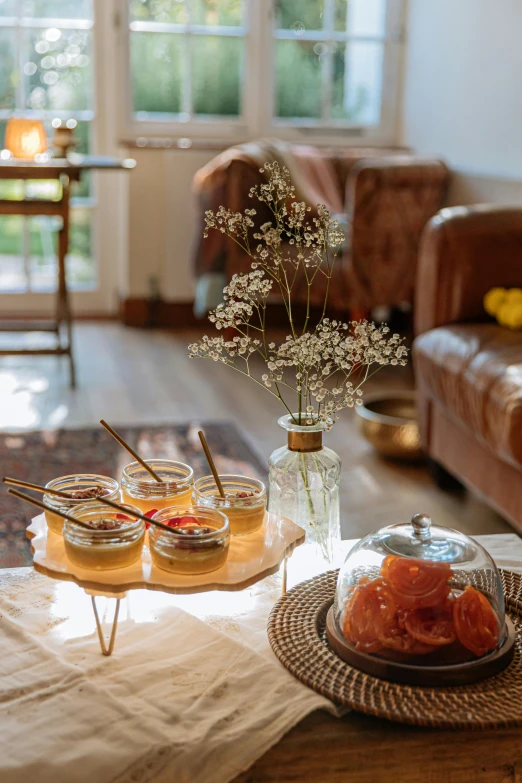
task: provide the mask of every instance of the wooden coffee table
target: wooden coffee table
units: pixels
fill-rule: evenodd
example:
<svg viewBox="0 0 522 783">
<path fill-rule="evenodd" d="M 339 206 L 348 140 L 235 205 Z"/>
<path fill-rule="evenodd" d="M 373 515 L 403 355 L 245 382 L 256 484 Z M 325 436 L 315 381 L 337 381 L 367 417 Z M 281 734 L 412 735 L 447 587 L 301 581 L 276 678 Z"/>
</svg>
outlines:
<svg viewBox="0 0 522 783">
<path fill-rule="evenodd" d="M 400 725 L 355 713 L 351 713 L 340 719 L 318 711 L 304 720 L 246 772 L 235 779 L 234 783 L 352 783 L 522 783 L 522 728 L 481 732 L 473 731 L 444 731 Z"/>
</svg>

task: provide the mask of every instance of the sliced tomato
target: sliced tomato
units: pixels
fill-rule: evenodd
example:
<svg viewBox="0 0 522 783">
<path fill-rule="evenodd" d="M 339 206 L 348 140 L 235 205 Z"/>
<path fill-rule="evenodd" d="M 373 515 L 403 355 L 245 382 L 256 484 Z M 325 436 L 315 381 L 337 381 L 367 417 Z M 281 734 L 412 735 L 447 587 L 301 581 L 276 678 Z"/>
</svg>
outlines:
<svg viewBox="0 0 522 783">
<path fill-rule="evenodd" d="M 416 609 L 406 613 L 404 620 L 404 626 L 409 635 L 416 640 L 424 644 L 439 647 L 453 643 L 456 639 L 452 610 L 448 610 L 445 606 L 440 609 L 436 607 L 432 607 Z"/>
<path fill-rule="evenodd" d="M 467 586 L 462 594 L 456 598 L 453 611 L 454 623 L 457 637 L 462 645 L 479 657 L 496 648 L 499 643 L 499 625 L 497 616 L 486 596 L 472 586 Z"/>
<path fill-rule="evenodd" d="M 442 605 L 447 599 L 451 590 L 447 583 L 453 573 L 448 563 L 438 563 L 390 555 L 384 561 L 381 568 L 382 577 L 388 585 L 396 602 L 399 606 L 409 610 Z"/>
<path fill-rule="evenodd" d="M 380 639 L 386 635 L 395 622 L 396 612 L 396 605 L 389 590 L 380 578 L 358 586 L 353 591 L 346 605 L 345 611 L 344 632 L 346 637 L 355 645 L 356 649 L 369 653 L 377 652 L 382 646 Z"/>
</svg>

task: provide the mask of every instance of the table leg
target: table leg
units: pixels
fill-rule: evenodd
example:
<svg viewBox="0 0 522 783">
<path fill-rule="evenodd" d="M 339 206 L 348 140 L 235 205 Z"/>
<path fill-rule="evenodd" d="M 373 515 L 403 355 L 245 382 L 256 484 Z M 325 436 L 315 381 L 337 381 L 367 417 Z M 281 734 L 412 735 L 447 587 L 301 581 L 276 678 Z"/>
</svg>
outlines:
<svg viewBox="0 0 522 783">
<path fill-rule="evenodd" d="M 282 575 L 282 595 L 285 595 L 287 591 L 287 566 L 288 558 L 285 558 L 283 562 Z"/>
<path fill-rule="evenodd" d="M 107 647 L 101 625 L 94 595 L 91 595 L 93 610 L 95 618 L 98 636 L 102 653 L 105 656 L 110 656 L 114 650 L 118 619 L 121 599 L 117 597 L 114 617 L 108 647 Z"/>
</svg>

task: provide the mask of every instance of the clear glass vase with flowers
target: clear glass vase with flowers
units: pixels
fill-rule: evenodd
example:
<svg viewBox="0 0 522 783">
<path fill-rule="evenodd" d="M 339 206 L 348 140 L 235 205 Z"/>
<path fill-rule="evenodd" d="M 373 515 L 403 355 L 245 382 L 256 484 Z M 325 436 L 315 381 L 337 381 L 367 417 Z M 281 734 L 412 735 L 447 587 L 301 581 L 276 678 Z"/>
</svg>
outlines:
<svg viewBox="0 0 522 783">
<path fill-rule="evenodd" d="M 406 364 L 407 350 L 399 334 L 392 334 L 386 325 L 379 326 L 367 321 L 343 323 L 326 316 L 333 266 L 344 241 L 343 233 L 324 205 L 318 205 L 314 211 L 303 202 L 297 202 L 288 170 L 275 163 L 266 163 L 260 170 L 266 182 L 251 189 L 250 196 L 270 210 L 273 219 L 256 228 L 256 209 L 234 212 L 224 207 L 206 213 L 205 237 L 211 231 L 220 231 L 237 243 L 252 260 L 252 271 L 234 276 L 224 290 L 223 302 L 208 316 L 217 330 L 232 332 L 230 340 L 221 335 L 203 338 L 189 346 L 189 356 L 222 363 L 255 382 L 279 400 L 285 411 L 278 423 L 287 431 L 287 444 L 273 452 L 269 460 L 269 511 L 291 519 L 306 530 L 308 547 L 313 549 L 312 557 L 328 568 L 334 563 L 340 537 L 339 489 L 342 462 L 335 452 L 322 444 L 322 433 L 331 429 L 342 410 L 362 403 L 362 387 L 369 377 L 386 364 Z M 277 292 L 284 305 L 290 331 L 284 341 L 277 344 L 268 337 L 267 304 L 272 291 Z M 292 293 L 297 284 L 306 291 L 304 315 L 298 324 Z M 313 291 L 318 285 L 323 300 L 318 318 L 312 320 Z"/>
</svg>

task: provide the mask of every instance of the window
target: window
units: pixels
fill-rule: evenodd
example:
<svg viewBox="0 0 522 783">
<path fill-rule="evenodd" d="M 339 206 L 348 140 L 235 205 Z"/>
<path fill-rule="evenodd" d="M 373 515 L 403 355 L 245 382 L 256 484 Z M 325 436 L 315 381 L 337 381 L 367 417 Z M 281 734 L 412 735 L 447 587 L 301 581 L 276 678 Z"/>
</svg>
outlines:
<svg viewBox="0 0 522 783">
<path fill-rule="evenodd" d="M 275 38 L 275 116 L 277 120 L 305 121 L 330 126 L 337 123 L 368 126 L 378 125 L 380 121 L 382 93 L 382 82 L 387 5 L 386 0 L 316 0 L 310 3 L 299 0 L 278 0 L 274 34 Z"/>
<path fill-rule="evenodd" d="M 244 70 L 245 48 L 244 6 L 242 0 L 129 0 L 130 62 L 132 90 L 132 113 L 137 120 L 169 119 L 177 122 L 204 121 L 214 118 L 238 118 L 242 113 L 242 74 Z"/>
<path fill-rule="evenodd" d="M 7 119 L 16 111 L 21 115 L 40 119 L 44 122 L 49 140 L 52 135 L 51 120 L 56 117 L 77 120 L 76 136 L 78 140 L 77 152 L 87 152 L 91 149 L 94 117 L 92 46 L 93 12 L 91 0 L 0 0 L 0 144 L 2 148 Z M 0 292 L 51 291 L 56 287 L 56 220 L 47 217 L 0 216 Z M 95 204 L 90 180 L 86 177 L 73 191 L 68 269 L 68 278 L 72 289 L 88 290 L 96 286 L 96 270 L 92 252 L 92 211 Z M 59 197 L 57 182 L 36 180 L 25 182 L 0 180 L 0 198 L 39 197 Z"/>
<path fill-rule="evenodd" d="M 390 141 L 393 134 L 396 86 L 398 80 L 402 14 L 402 0 L 124 0 L 127 16 L 126 61 L 123 71 L 128 80 L 130 131 L 136 135 L 215 136 L 241 138 L 272 133 L 288 138 L 304 133 L 330 139 L 347 128 L 360 134 Z"/>
</svg>

